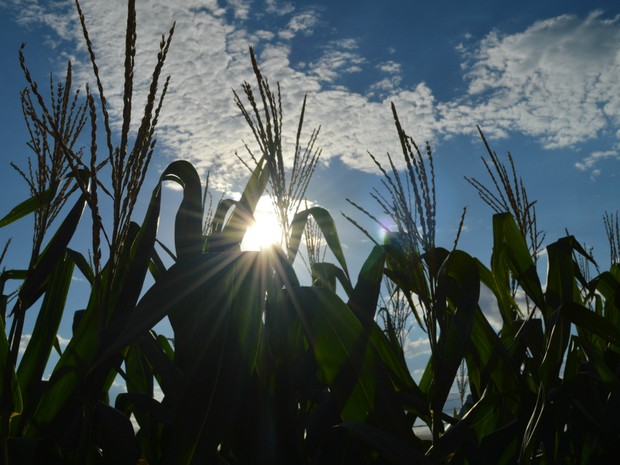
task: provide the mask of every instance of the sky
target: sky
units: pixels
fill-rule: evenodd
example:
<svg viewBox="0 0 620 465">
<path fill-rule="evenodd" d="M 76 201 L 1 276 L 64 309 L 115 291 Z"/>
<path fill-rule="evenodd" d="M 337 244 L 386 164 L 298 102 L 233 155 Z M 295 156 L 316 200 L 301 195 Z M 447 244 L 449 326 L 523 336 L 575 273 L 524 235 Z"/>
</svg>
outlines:
<svg viewBox="0 0 620 465">
<path fill-rule="evenodd" d="M 489 183 L 481 158 L 486 152 L 475 127 L 480 125 L 494 150 L 504 159 L 509 150 L 532 199 L 537 201 L 538 226 L 550 244 L 568 231 L 592 248 L 602 269 L 610 263 L 602 217 L 605 212 L 615 212 L 619 208 L 620 140 L 620 4 L 616 1 L 591 0 L 498 2 L 485 0 L 452 2 L 366 1 L 193 0 L 182 2 L 137 0 L 138 43 L 135 102 L 143 102 L 161 35 L 177 24 L 164 73 L 172 78 L 160 120 L 156 158 L 142 198 L 147 198 L 159 172 L 173 159 L 189 159 L 204 177 L 210 171 L 211 187 L 232 197 L 239 194 L 249 174 L 233 154 L 244 154 L 243 140 L 251 145 L 252 135 L 234 103 L 231 90 L 240 91 L 242 81 L 253 82 L 248 47 L 253 46 L 264 75 L 281 86 L 289 161 L 303 96 L 307 94 L 304 138 L 320 124 L 321 160 L 307 193 L 310 203 L 328 208 L 336 222 L 353 277 L 373 244 L 341 216 L 341 211 L 355 218 L 378 237 L 379 229 L 344 201 L 347 197 L 373 212 L 379 211 L 369 194 L 373 188 L 381 189 L 381 178 L 367 152 L 386 163 L 388 151 L 402 168 L 403 164 L 389 104 L 395 104 L 405 131 L 422 146 L 427 140 L 433 148 L 437 183 L 437 244 L 451 248 L 463 207 L 468 209 L 459 247 L 487 263 L 491 254 L 492 213 L 465 179 L 465 175 Z M 28 193 L 8 162 L 25 163 L 27 138 L 19 104 L 19 90 L 26 85 L 17 60 L 20 43 L 26 42 L 25 56 L 35 78 L 46 83 L 49 71 L 62 78 L 67 60 L 73 61 L 76 82 L 94 84 L 75 10 L 71 1 L 0 0 L 0 101 L 0 160 L 0 216 L 7 212 Z M 82 5 L 114 121 L 120 121 L 126 2 L 83 0 Z M 0 231 L 0 242 L 15 238 L 7 259 L 18 261 L 29 244 L 21 230 L 31 227 L 27 222 Z M 413 330 L 407 348 L 411 370 L 418 373 L 428 349 L 423 333 Z M 262 202 L 257 220 L 269 221 L 269 202 Z M 173 217 L 175 193 L 170 193 L 163 208 Z M 163 238 L 171 233 L 162 226 Z"/>
</svg>

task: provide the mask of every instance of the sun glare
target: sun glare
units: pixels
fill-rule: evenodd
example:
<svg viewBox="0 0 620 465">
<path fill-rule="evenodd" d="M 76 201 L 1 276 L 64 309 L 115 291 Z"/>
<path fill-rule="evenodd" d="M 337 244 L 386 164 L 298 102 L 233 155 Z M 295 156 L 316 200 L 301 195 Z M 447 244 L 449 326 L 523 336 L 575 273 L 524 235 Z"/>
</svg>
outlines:
<svg viewBox="0 0 620 465">
<path fill-rule="evenodd" d="M 254 225 L 248 228 L 247 232 L 241 245 L 242 250 L 252 251 L 257 251 L 271 246 L 281 241 L 281 230 L 275 214 L 272 209 L 271 203 L 268 198 L 262 198 L 259 202 L 254 216 L 256 221 Z"/>
</svg>

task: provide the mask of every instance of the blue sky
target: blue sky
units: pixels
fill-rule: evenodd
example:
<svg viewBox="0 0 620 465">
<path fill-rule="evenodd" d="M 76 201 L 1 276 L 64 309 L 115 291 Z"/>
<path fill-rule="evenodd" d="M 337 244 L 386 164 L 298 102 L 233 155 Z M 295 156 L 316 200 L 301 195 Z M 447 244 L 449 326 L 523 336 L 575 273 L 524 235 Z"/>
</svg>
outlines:
<svg viewBox="0 0 620 465">
<path fill-rule="evenodd" d="M 339 215 L 342 211 L 375 228 L 343 201 L 346 196 L 372 210 L 371 188 L 380 188 L 380 178 L 366 151 L 384 160 L 387 151 L 399 159 L 398 143 L 388 104 L 395 102 L 405 130 L 421 144 L 428 140 L 434 148 L 437 180 L 438 244 L 451 247 L 463 206 L 469 207 L 460 247 L 487 262 L 491 251 L 491 213 L 463 176 L 487 180 L 480 157 L 486 154 L 475 128 L 480 124 L 494 149 L 502 156 L 509 150 L 532 198 L 536 200 L 539 225 L 551 242 L 564 234 L 565 228 L 592 247 L 601 266 L 608 266 L 609 256 L 602 219 L 604 211 L 615 212 L 619 208 L 620 140 L 620 4 L 615 1 L 430 2 L 394 1 L 255 1 L 247 0 L 174 2 L 155 0 L 138 3 L 138 95 L 144 97 L 160 36 L 176 21 L 176 31 L 165 72 L 173 76 L 158 134 L 158 147 L 151 182 L 169 161 L 178 158 L 190 159 L 204 175 L 210 169 L 213 185 L 232 196 L 239 192 L 248 176 L 233 154 L 243 152 L 242 140 L 251 141 L 251 135 L 233 102 L 231 89 L 252 78 L 247 46 L 254 46 L 264 74 L 282 87 L 288 148 L 292 145 L 303 94 L 308 94 L 306 130 L 321 125 L 322 161 L 307 194 L 310 201 L 328 208 L 336 219 L 351 269 L 356 273 L 372 245 Z M 0 0 L 0 54 L 3 64 L 0 74 L 0 133 L 2 158 L 0 216 L 28 194 L 8 162 L 25 163 L 27 140 L 17 93 L 25 85 L 16 56 L 21 42 L 27 42 L 26 57 L 35 77 L 43 84 L 51 70 L 61 78 L 68 58 L 74 62 L 77 82 L 95 82 L 84 59 L 84 48 L 72 1 Z M 118 121 L 122 76 L 122 56 L 126 10 L 125 1 L 81 1 L 114 117 Z M 29 242 L 20 236 L 31 226 L 27 223 L 0 231 L 0 241 L 15 237 L 9 258 L 18 262 Z M 423 353 L 423 336 L 415 331 L 411 338 L 412 369 L 420 365 L 414 361 Z M 175 209 L 172 194 L 167 208 Z"/>
</svg>

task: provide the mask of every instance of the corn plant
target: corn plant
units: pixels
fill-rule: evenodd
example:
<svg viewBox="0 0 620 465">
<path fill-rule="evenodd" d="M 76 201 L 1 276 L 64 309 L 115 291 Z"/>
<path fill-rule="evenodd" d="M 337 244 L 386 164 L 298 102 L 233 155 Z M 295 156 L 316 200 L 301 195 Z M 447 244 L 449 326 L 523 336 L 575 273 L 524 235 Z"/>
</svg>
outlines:
<svg viewBox="0 0 620 465">
<path fill-rule="evenodd" d="M 612 213 L 606 212 L 603 217 L 606 235 L 607 236 L 610 252 L 610 260 L 611 264 L 620 263 L 620 230 L 618 217 L 618 213 L 616 210 L 615 217 Z"/>
<path fill-rule="evenodd" d="M 27 272 L 4 271 L 2 279 L 20 279 L 21 283 L 10 315 L 3 309 L 3 328 L 9 316 L 12 320 L 8 338 L 3 330 L 2 355 L 2 458 L 8 464 L 10 459 L 36 461 L 38 457 L 58 457 L 67 462 L 93 463 L 104 450 L 107 461 L 115 461 L 115 438 L 101 432 L 117 430 L 120 434 L 132 430 L 128 418 L 118 415 L 107 403 L 107 394 L 121 361 L 116 359 L 96 368 L 92 365 L 100 348 L 101 336 L 123 312 L 130 311 L 138 298 L 151 256 L 156 225 L 154 217 L 147 217 L 142 228 L 131 222 L 133 208 L 155 145 L 154 132 L 167 83 L 158 98 L 158 83 L 173 30 L 162 43 L 142 121 L 132 145 L 128 142 L 135 46 L 135 4 L 130 0 L 128 10 L 124 94 L 123 125 L 119 145 L 114 147 L 107 106 L 93 50 L 80 6 L 76 3 L 97 85 L 108 154 L 102 159 L 99 154 L 96 99 L 87 86 L 85 104 L 78 104 L 76 98 L 71 99 L 71 68 L 69 64 L 65 82 L 51 89 L 51 104 L 47 103 L 36 82 L 31 76 L 22 53 L 19 58 L 29 87 L 22 95 L 23 107 L 32 140 L 30 145 L 36 155 L 37 169 L 19 170 L 33 191 L 33 197 L 17 206 L 0 223 L 4 226 L 35 211 L 34 255 Z M 76 266 L 91 284 L 91 294 L 85 309 L 77 312 L 74 318 L 74 335 L 54 368 L 48 381 L 42 380 L 51 349 L 58 348 L 56 334 L 65 309 L 73 272 Z M 81 253 L 67 248 L 86 205 L 90 211 L 92 234 L 92 263 L 88 262 Z M 37 252 L 45 231 L 75 190 L 79 194 L 41 253 Z M 17 358 L 26 311 L 36 312 L 36 320 L 31 339 L 18 365 Z M 100 210 L 101 192 L 111 197 L 114 210 L 111 231 L 107 231 Z M 76 145 L 80 131 L 90 124 L 90 142 L 86 157 Z M 110 166 L 112 174 L 112 194 L 102 180 L 103 167 Z M 130 448 L 120 463 L 136 462 L 135 448 Z M 107 262 L 103 264 L 102 237 L 107 247 Z M 41 298 L 39 309 L 33 306 Z"/>
<path fill-rule="evenodd" d="M 252 48 L 250 48 L 250 55 L 263 109 L 260 111 L 251 86 L 248 82 L 242 83 L 243 92 L 250 108 L 246 108 L 239 94 L 234 90 L 234 98 L 237 105 L 253 133 L 261 154 L 266 161 L 269 172 L 269 192 L 282 232 L 282 243 L 288 252 L 293 219 L 291 217 L 298 213 L 304 200 L 304 196 L 321 154 L 321 149 L 315 146 L 320 131 L 320 127 L 313 130 L 305 147 L 300 144 L 306 106 L 306 96 L 303 101 L 296 134 L 293 155 L 293 165 L 290 171 L 286 169 L 283 145 L 283 130 L 281 97 L 279 82 L 275 94 L 271 89 L 267 79 L 260 71 Z M 256 165 L 259 161 L 246 143 L 247 152 Z"/>
<path fill-rule="evenodd" d="M 0 403 L 1 463 L 151 464 L 254 463 L 428 464 L 611 463 L 617 456 L 620 409 L 618 395 L 620 364 L 620 272 L 617 262 L 590 280 L 581 271 L 580 260 L 592 260 L 574 237 L 566 236 L 546 246 L 549 265 L 545 281 L 539 275 L 529 234 L 516 217 L 502 210 L 493 217 L 493 251 L 489 267 L 455 246 L 450 250 L 435 245 L 435 189 L 431 150 L 425 159 L 393 113 L 407 168 L 402 177 L 390 160 L 390 174 L 376 160 L 388 194 L 374 193 L 379 206 L 394 217 L 399 230 L 372 248 L 353 285 L 333 219 L 324 207 L 297 208 L 316 161 L 313 137 L 293 169 L 304 181 L 291 191 L 294 181 L 284 178 L 280 98 L 271 93 L 251 53 L 264 110 L 250 100 L 252 116 L 239 105 L 262 149 L 239 199 L 222 199 L 214 210 L 207 208 L 208 184 L 203 190 L 198 172 L 188 161 L 174 161 L 159 176 L 141 226 L 130 220 L 155 144 L 153 136 L 167 83 L 158 94 L 158 83 L 172 33 L 163 39 L 150 93 L 134 143 L 129 145 L 136 6 L 129 0 L 122 133 L 114 138 L 94 56 L 79 3 L 78 7 L 100 98 L 87 91 L 84 107 L 73 105 L 70 76 L 52 91 L 53 104 L 48 105 L 22 61 L 29 87 L 25 106 L 39 173 L 48 159 L 65 167 L 39 185 L 37 170 L 19 168 L 36 192 L 0 220 L 0 228 L 30 214 L 43 215 L 54 204 L 58 226 L 51 238 L 42 233 L 41 249 L 26 270 L 3 269 L 1 276 Z M 418 384 L 408 371 L 396 331 L 386 333 L 376 322 L 382 280 L 387 276 L 428 333 L 433 353 Z M 259 252 L 241 252 L 240 244 L 252 220 L 259 199 L 270 188 L 295 212 L 285 228 L 287 243 Z M 177 182 L 184 194 L 176 215 L 170 266 L 166 267 L 155 250 L 164 182 Z M 84 309 L 75 313 L 71 342 L 62 352 L 56 342 L 58 324 L 67 313 L 66 300 L 76 267 L 90 283 L 91 293 Z M 302 286 L 293 268 L 303 234 L 321 236 L 338 264 L 325 263 L 319 254 L 311 253 L 313 285 Z M 448 394 L 464 372 L 473 403 L 462 416 L 443 412 Z M 68 246 L 86 208 L 90 212 L 92 263 Z M 478 299 L 481 285 L 492 291 L 503 326 L 497 332 L 485 317 Z M 26 310 L 36 314 L 32 337 L 18 364 L 16 344 Z M 539 311 L 523 315 L 518 309 L 513 290 L 516 284 Z M 81 121 L 91 129 L 88 149 L 83 154 L 73 143 Z M 115 377 L 122 376 L 128 391 L 110 400 L 110 387 Z M 48 381 L 43 378 L 52 348 L 62 353 Z M 101 158 L 97 143 L 97 114 L 102 113 L 105 142 Z M 174 338 L 155 334 L 154 324 L 168 318 Z M 12 302 L 4 292 L 9 279 L 21 283 Z M 102 218 L 99 203 L 111 197 L 112 219 Z M 431 438 L 414 434 L 416 421 L 430 426 Z M 523 191 L 516 190 L 517 206 L 530 208 Z M 36 226 L 45 233 L 53 224 L 39 219 Z M 155 283 L 145 290 L 144 278 L 149 271 Z M 101 177 L 107 168 L 112 172 L 109 184 Z M 342 296 L 335 292 L 336 279 L 342 284 Z M 251 87 L 245 84 L 244 94 L 251 99 Z"/>
</svg>

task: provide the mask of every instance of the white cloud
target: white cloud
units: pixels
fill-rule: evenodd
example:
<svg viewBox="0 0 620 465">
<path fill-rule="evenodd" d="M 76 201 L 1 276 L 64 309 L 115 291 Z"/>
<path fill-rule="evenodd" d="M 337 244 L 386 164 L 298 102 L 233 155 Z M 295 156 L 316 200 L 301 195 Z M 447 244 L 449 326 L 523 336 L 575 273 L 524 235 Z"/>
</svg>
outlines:
<svg viewBox="0 0 620 465">
<path fill-rule="evenodd" d="M 317 11 L 313 10 L 307 10 L 293 16 L 290 20 L 288 24 L 288 30 L 294 34 L 301 33 L 307 36 L 312 34 L 316 26 L 319 22 L 319 15 Z"/>
<path fill-rule="evenodd" d="M 61 348 L 63 348 L 67 346 L 71 339 L 69 338 L 65 338 L 62 336 L 58 334 L 57 337 L 58 342 Z"/>
<path fill-rule="evenodd" d="M 21 356 L 25 352 L 29 342 L 32 336 L 31 334 L 25 334 L 21 336 L 19 348 L 19 353 Z"/>
<path fill-rule="evenodd" d="M 391 60 L 388 60 L 388 61 L 381 63 L 377 66 L 378 69 L 383 72 L 389 74 L 400 74 L 401 72 L 401 64 Z"/>
<path fill-rule="evenodd" d="M 324 52 L 319 59 L 311 63 L 305 64 L 304 68 L 310 76 L 316 76 L 321 81 L 332 85 L 339 78 L 343 75 L 360 72 L 367 60 L 358 52 L 358 44 L 355 39 L 349 38 L 330 42 L 324 48 Z"/>
<path fill-rule="evenodd" d="M 388 151 L 395 154 L 399 151 L 388 102 L 395 101 L 403 126 L 418 142 L 474 132 L 476 123 L 482 124 L 488 137 L 502 137 L 513 131 L 535 136 L 546 148 L 570 147 L 596 137 L 604 131 L 614 133 L 620 125 L 620 52 L 620 18 L 605 19 L 599 12 L 584 18 L 567 15 L 536 22 L 520 33 L 507 35 L 495 30 L 476 44 L 470 36 L 461 48 L 469 95 L 449 101 L 437 101 L 431 88 L 424 82 L 406 84 L 401 76 L 401 64 L 392 59 L 372 66 L 362 53 L 355 37 L 328 42 L 312 63 L 291 63 L 291 37 L 312 33 L 323 19 L 319 10 L 296 11 L 290 2 L 268 1 L 265 5 L 239 0 L 225 2 L 192 0 L 182 3 L 154 0 L 146 7 L 138 2 L 138 44 L 134 116 L 139 116 L 139 105 L 144 102 L 161 35 L 176 21 L 176 30 L 165 71 L 173 76 L 160 121 L 158 139 L 175 157 L 191 160 L 203 174 L 207 169 L 218 173 L 211 178 L 214 188 L 230 191 L 235 182 L 247 179 L 247 171 L 239 165 L 234 152 L 244 153 L 243 138 L 253 147 L 251 134 L 233 102 L 231 88 L 238 90 L 243 80 L 253 81 L 247 46 L 254 46 L 263 72 L 275 88 L 275 81 L 282 83 L 286 156 L 291 155 L 297 119 L 304 93 L 308 93 L 306 128 L 323 125 L 318 144 L 323 147 L 323 162 L 337 156 L 350 167 L 375 172 L 375 167 L 366 152 L 382 157 Z M 124 0 L 103 1 L 81 0 L 113 117 L 117 122 L 121 111 L 122 77 L 126 6 Z M 22 22 L 43 24 L 53 29 L 57 41 L 65 41 L 58 54 L 68 58 L 85 51 L 75 13 L 64 3 L 44 4 L 29 0 L 30 9 L 19 9 Z M 384 75 L 359 92 L 345 88 L 343 76 L 361 76 L 371 66 Z M 76 64 L 76 82 L 93 81 L 90 66 Z M 263 21 L 260 30 L 249 30 L 250 17 L 281 22 L 275 30 Z"/>
<path fill-rule="evenodd" d="M 598 151 L 592 152 L 589 156 L 585 157 L 582 161 L 575 163 L 575 167 L 581 171 L 589 171 L 592 180 L 595 180 L 601 173 L 601 169 L 597 167 L 597 164 L 603 160 L 608 159 L 620 160 L 620 153 L 616 150 L 609 150 L 607 151 Z"/>
<path fill-rule="evenodd" d="M 483 123 L 488 132 L 500 137 L 511 131 L 521 132 L 535 137 L 547 148 L 568 147 L 596 137 L 609 126 L 616 127 L 620 124 L 620 82 L 617 78 L 620 74 L 620 17 L 605 19 L 600 12 L 594 12 L 584 19 L 571 15 L 565 15 L 537 22 L 522 32 L 506 36 L 498 31 L 491 32 L 472 51 L 462 47 L 465 59 L 465 76 L 469 86 L 469 96 L 461 101 L 447 102 L 441 105 L 442 123 L 446 132 L 464 130 L 473 123 Z"/>
<path fill-rule="evenodd" d="M 426 356 L 431 354 L 430 344 L 427 337 L 424 336 L 416 339 L 406 339 L 404 349 L 406 359 L 410 359 L 420 356 Z"/>
<path fill-rule="evenodd" d="M 251 0 L 227 0 L 227 3 L 231 6 L 235 18 L 241 20 L 247 20 L 249 16 Z"/>
<path fill-rule="evenodd" d="M 25 352 L 28 345 L 32 337 L 32 334 L 25 334 L 21 337 L 19 349 L 19 353 L 21 356 Z M 70 341 L 70 339 L 64 337 L 58 334 L 56 337 L 61 348 L 65 348 Z"/>
<path fill-rule="evenodd" d="M 269 13 L 275 13 L 279 15 L 285 15 L 293 12 L 295 9 L 294 5 L 290 2 L 274 0 L 266 0 L 266 4 L 267 6 L 266 11 Z"/>
</svg>

